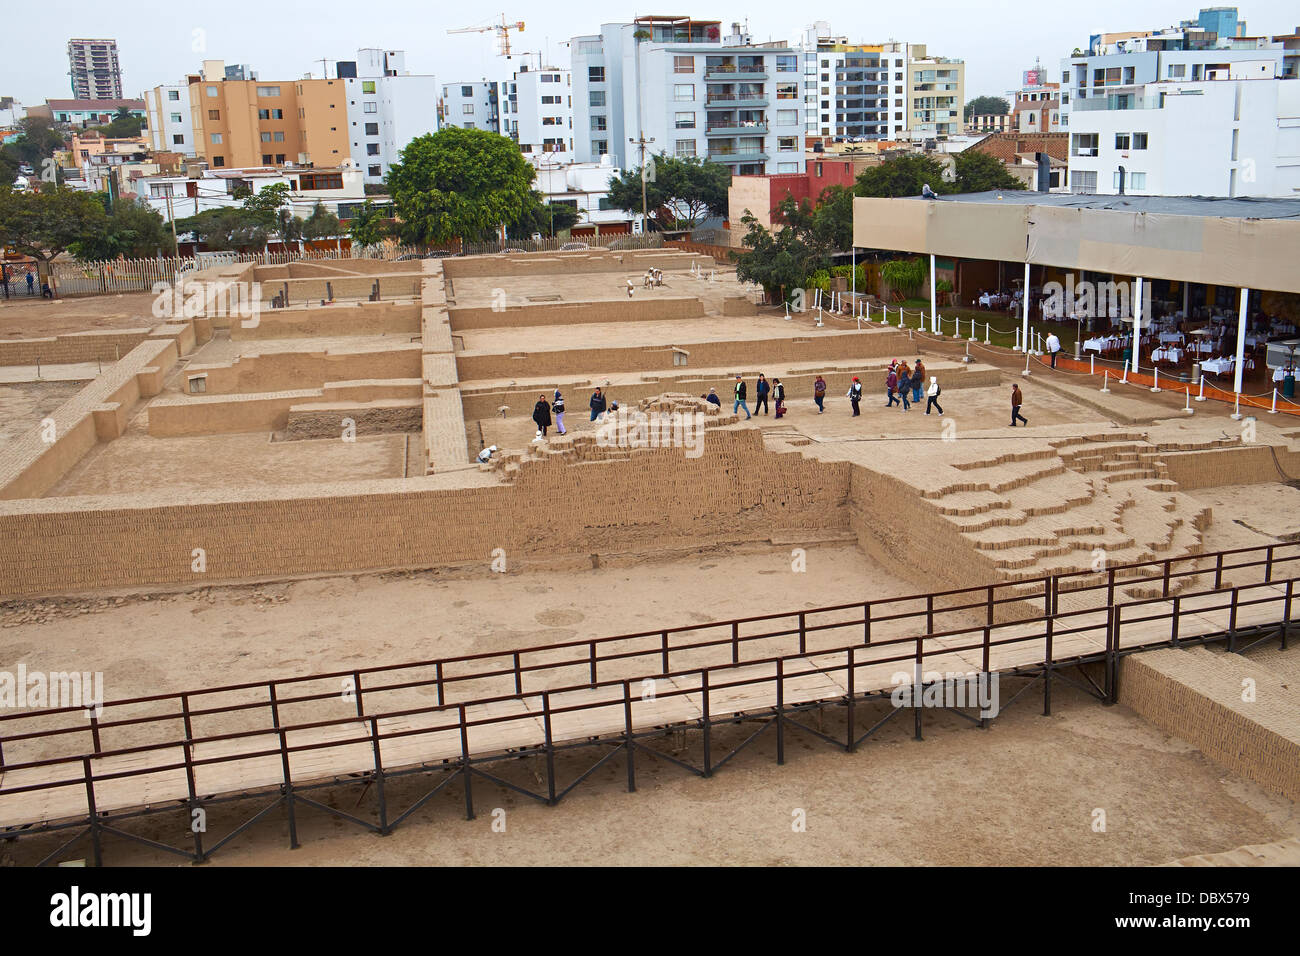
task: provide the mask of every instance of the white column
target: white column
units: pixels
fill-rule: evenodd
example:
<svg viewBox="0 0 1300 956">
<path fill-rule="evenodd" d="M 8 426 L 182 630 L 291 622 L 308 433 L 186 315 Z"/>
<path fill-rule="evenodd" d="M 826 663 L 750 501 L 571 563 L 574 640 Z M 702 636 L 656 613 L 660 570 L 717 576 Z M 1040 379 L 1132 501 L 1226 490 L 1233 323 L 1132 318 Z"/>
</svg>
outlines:
<svg viewBox="0 0 1300 956">
<path fill-rule="evenodd" d="M 1245 340 L 1247 332 L 1247 309 L 1249 293 L 1249 288 L 1242 288 L 1240 299 L 1234 379 L 1234 391 L 1239 394 L 1242 392 L 1243 383 Z"/>
<path fill-rule="evenodd" d="M 931 331 L 937 333 L 938 331 L 936 307 L 936 287 L 935 264 L 935 254 L 930 254 L 930 293 L 931 315 Z"/>
<path fill-rule="evenodd" d="M 852 294 L 851 303 L 856 306 L 856 245 L 851 248 L 852 263 L 851 268 L 851 288 Z"/>
<path fill-rule="evenodd" d="M 1024 272 L 1024 282 L 1022 296 L 1023 316 L 1021 341 L 1024 346 L 1026 352 L 1030 352 L 1029 335 L 1029 303 L 1030 263 L 1026 262 Z"/>
<path fill-rule="evenodd" d="M 1134 288 L 1134 299 L 1132 304 L 1133 324 L 1132 351 L 1133 358 L 1131 366 L 1135 374 L 1139 369 L 1139 358 L 1140 350 L 1139 341 L 1141 329 L 1143 298 L 1143 280 L 1141 276 L 1135 277 Z"/>
</svg>

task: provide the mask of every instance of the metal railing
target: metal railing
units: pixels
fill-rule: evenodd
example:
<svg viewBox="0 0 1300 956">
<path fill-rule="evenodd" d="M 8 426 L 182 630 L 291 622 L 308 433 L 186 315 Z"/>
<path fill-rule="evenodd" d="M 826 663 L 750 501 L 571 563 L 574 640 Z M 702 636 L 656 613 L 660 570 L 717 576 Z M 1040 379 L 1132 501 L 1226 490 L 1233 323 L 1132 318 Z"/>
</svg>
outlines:
<svg viewBox="0 0 1300 956">
<path fill-rule="evenodd" d="M 39 807 L 57 806 L 60 793 L 77 793 L 85 808 L 74 812 L 33 810 L 29 819 L 4 808 L 4 837 L 84 827 L 99 863 L 101 834 L 111 833 L 200 861 L 235 835 L 206 848 L 196 832 L 192 851 L 133 836 L 110 822 L 181 807 L 191 810 L 269 790 L 288 808 L 291 844 L 297 846 L 293 804 L 305 803 L 387 834 L 430 797 L 428 793 L 395 819 L 388 815 L 384 779 L 443 770 L 451 774 L 431 792 L 461 778 L 472 817 L 471 778 L 480 775 L 545 803 L 555 803 L 584 778 L 559 791 L 553 757 L 562 748 L 609 745 L 627 753 L 629 789 L 635 789 L 633 754 L 643 748 L 708 777 L 771 725 L 776 729 L 778 763 L 786 726 L 796 727 L 849 751 L 872 735 L 897 709 L 864 733 L 855 722 L 856 705 L 891 694 L 881 666 L 909 671 L 923 685 L 926 663 L 968 653 L 985 676 L 1006 669 L 1044 682 L 1044 711 L 1048 713 L 1054 672 L 1082 663 L 1102 665 L 1101 686 L 1081 671 L 1091 690 L 1060 673 L 1055 676 L 1112 703 L 1117 697 L 1118 659 L 1145 648 L 1219 639 L 1236 651 L 1243 634 L 1280 635 L 1285 647 L 1300 568 L 1300 542 L 1187 556 L 1009 582 L 523 648 L 111 701 L 85 719 L 81 706 L 0 715 L 0 809 L 22 794 L 40 795 Z M 378 821 L 373 823 L 312 801 L 301 793 L 358 779 L 377 785 Z M 530 754 L 547 758 L 546 794 L 524 790 L 481 769 L 483 764 Z M 660 754 L 642 741 L 664 734 L 669 724 L 703 732 L 703 768 Z M 251 783 L 245 776 L 227 792 L 196 780 L 197 772 L 233 762 L 273 758 L 276 771 Z M 766 717 L 767 723 L 718 762 L 709 750 L 713 727 Z M 841 740 L 805 727 L 789 715 L 824 706 L 845 706 L 848 724 Z M 124 779 L 150 786 L 150 799 L 103 799 L 107 788 Z M 199 724 L 237 716 L 260 718 L 252 728 L 210 731 Z M 338 762 L 294 777 L 293 760 L 332 754 Z M 654 701 L 689 702 L 699 716 L 662 717 Z M 46 750 L 62 740 L 66 753 L 13 759 L 17 750 Z M 384 753 L 418 741 L 417 753 L 385 763 Z M 583 713 L 580 729 L 556 730 L 556 720 Z M 106 740 L 144 729 L 152 739 L 144 743 Z M 1144 585 L 1156 593 L 1124 601 L 1121 589 Z M 1008 666 L 1001 652 L 1016 647 L 1033 649 Z M 411 706 L 410 695 L 432 692 L 437 703 Z M 497 740 L 475 746 L 470 740 L 491 727 Z M 1241 620 L 1253 608 L 1267 608 L 1263 623 Z M 821 681 L 820 690 L 790 684 L 800 679 Z M 923 718 L 918 704 L 913 709 L 918 740 Z M 1158 623 L 1135 640 L 1132 628 Z M 308 719 L 294 719 L 290 712 L 306 706 Z M 1206 616 L 1227 614 L 1223 627 Z"/>
</svg>

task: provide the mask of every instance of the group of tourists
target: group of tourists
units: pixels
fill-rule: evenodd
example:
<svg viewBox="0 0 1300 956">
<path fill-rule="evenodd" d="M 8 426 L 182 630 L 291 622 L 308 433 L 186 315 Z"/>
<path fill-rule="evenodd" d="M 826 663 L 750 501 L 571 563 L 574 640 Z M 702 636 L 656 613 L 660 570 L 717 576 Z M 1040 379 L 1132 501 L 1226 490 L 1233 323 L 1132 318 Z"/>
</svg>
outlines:
<svg viewBox="0 0 1300 956">
<path fill-rule="evenodd" d="M 770 414 L 772 409 L 771 403 L 775 403 L 775 417 L 780 419 L 787 413 L 785 388 L 780 379 L 775 377 L 770 383 L 763 373 L 759 373 L 755 385 L 755 402 L 754 415 L 762 410 L 763 414 Z M 747 419 L 752 418 L 747 403 L 747 386 L 741 375 L 737 374 L 734 392 L 735 400 L 733 407 L 733 414 L 743 408 Z M 824 393 L 824 382 L 822 386 Z"/>
</svg>

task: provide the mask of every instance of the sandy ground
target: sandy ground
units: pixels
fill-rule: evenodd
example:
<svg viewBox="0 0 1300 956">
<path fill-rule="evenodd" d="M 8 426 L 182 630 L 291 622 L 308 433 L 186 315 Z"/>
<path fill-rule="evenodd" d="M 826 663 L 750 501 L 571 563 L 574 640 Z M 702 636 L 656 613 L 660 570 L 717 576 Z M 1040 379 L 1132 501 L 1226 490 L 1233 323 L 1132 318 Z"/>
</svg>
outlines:
<svg viewBox="0 0 1300 956">
<path fill-rule="evenodd" d="M 7 301 L 0 299 L 0 338 L 24 338 L 43 337 L 72 332 L 112 329 L 152 328 L 159 324 L 151 310 L 155 295 L 145 292 L 58 300 L 30 299 L 24 296 Z"/>
<path fill-rule="evenodd" d="M 217 865 L 714 864 L 1145 865 L 1300 835 L 1296 806 L 1218 767 L 1188 745 L 1150 726 L 1123 706 L 1108 708 L 1058 683 L 1052 717 L 1041 717 L 1041 696 L 1032 689 L 984 732 L 950 714 L 928 715 L 924 742 L 912 741 L 910 721 L 893 720 L 855 754 L 840 753 L 795 730 L 788 732 L 786 767 L 775 765 L 773 740 L 765 738 L 706 781 L 647 754 L 638 754 L 638 793 L 627 794 L 625 764 L 616 757 L 555 808 L 543 806 L 484 780 L 475 783 L 476 821 L 464 820 L 462 791 L 453 785 L 389 838 L 376 838 L 311 808 L 299 810 L 300 850 L 289 852 L 283 814 L 243 835 L 213 860 Z M 75 606 L 5 609 L 0 618 L 3 658 L 37 668 L 103 669 L 110 697 L 315 671 L 354 663 L 377 664 L 601 635 L 915 590 L 848 547 L 810 548 L 806 575 L 792 575 L 788 549 L 746 553 L 705 553 L 675 561 L 556 574 L 408 574 L 342 577 L 128 599 L 120 606 L 81 613 Z M 169 816 L 127 825 L 131 831 L 184 844 L 183 817 Z M 326 803 L 351 813 L 372 812 L 374 795 L 357 786 L 328 792 Z M 0 862 L 29 863 L 55 845 L 42 838 L 0 845 Z M 544 767 L 530 758 L 490 768 L 520 785 L 537 789 Z M 109 839 L 110 863 L 168 864 L 167 856 Z M 402 810 L 437 780 L 421 778 L 389 784 L 389 806 Z M 215 837 L 263 804 L 254 802 L 210 811 L 209 832 Z M 561 780 L 571 781 L 596 758 L 582 750 L 557 762 Z M 753 727 L 717 733 L 715 748 L 738 743 Z M 1107 832 L 1093 832 L 1093 813 L 1106 810 Z M 506 832 L 493 832 L 493 810 L 504 810 Z M 840 717 L 828 712 L 821 729 L 838 733 Z M 806 813 L 806 833 L 792 830 L 797 809 Z M 691 739 L 680 757 L 698 759 L 698 741 Z M 653 745 L 670 754 L 675 744 L 666 739 Z"/>
<path fill-rule="evenodd" d="M 627 272 L 591 273 L 579 275 L 466 277 L 452 280 L 454 306 L 491 306 L 504 293 L 506 306 L 523 306 L 552 302 L 627 301 L 626 282 L 630 277 L 634 283 L 633 301 L 655 297 L 695 297 L 704 301 L 706 310 L 718 311 L 722 297 L 751 296 L 753 288 L 737 282 L 734 269 L 716 271 L 713 282 L 696 279 L 689 270 L 665 272 L 663 284 L 650 290 L 642 286 L 643 272 L 631 267 Z"/>
<path fill-rule="evenodd" d="M 29 429 L 40 424 L 41 420 L 79 392 L 86 382 L 79 381 L 68 381 L 26 382 L 0 385 L 0 448 Z"/>
</svg>

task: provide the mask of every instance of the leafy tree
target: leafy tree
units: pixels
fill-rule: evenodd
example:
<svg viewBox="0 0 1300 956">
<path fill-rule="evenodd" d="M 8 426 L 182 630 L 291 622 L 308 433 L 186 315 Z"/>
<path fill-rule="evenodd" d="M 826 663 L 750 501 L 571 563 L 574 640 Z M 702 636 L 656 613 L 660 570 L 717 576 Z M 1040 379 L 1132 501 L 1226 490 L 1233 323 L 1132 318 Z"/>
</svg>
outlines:
<svg viewBox="0 0 1300 956">
<path fill-rule="evenodd" d="M 855 187 L 855 195 L 865 197 L 897 197 L 920 196 L 924 185 L 928 184 L 936 194 L 950 191 L 949 185 L 943 181 L 944 167 L 936 159 L 920 154 L 907 154 L 884 161 L 876 166 L 866 168 L 858 176 Z"/>
<path fill-rule="evenodd" d="M 975 115 L 1003 115 L 1010 112 L 1010 105 L 1005 98 L 988 95 L 984 95 L 973 98 L 964 106 L 964 119 L 968 121 Z"/>
<path fill-rule="evenodd" d="M 492 237 L 501 226 L 515 226 L 539 200 L 531 186 L 536 174 L 512 140 L 487 130 L 449 128 L 415 138 L 402 151 L 400 161 L 391 168 L 386 180 L 394 201 L 395 212 L 403 223 L 402 234 L 406 241 L 439 244 L 458 237 L 472 242 Z"/>
<path fill-rule="evenodd" d="M 1001 161 L 988 154 L 968 149 L 955 155 L 956 191 L 964 193 L 979 192 L 999 189 L 1015 190 L 1024 188 L 1024 184 L 1009 173 Z"/>
<path fill-rule="evenodd" d="M 799 229 L 786 227 L 772 232 L 761 225 L 748 210 L 741 220 L 747 231 L 742 243 L 746 251 L 736 254 L 737 276 L 741 281 L 753 282 L 761 285 L 768 299 L 773 301 L 778 295 L 788 302 L 796 288 L 801 288 L 806 279 L 823 265 L 822 252 L 810 247 Z"/>
<path fill-rule="evenodd" d="M 288 200 L 289 187 L 287 183 L 280 182 L 269 185 L 255 193 L 248 192 L 244 194 L 243 203 L 244 208 L 257 212 L 265 213 L 272 217 L 287 204 Z"/>
<path fill-rule="evenodd" d="M 178 220 L 176 226 L 178 233 L 192 234 L 196 240 L 203 243 L 212 251 L 264 249 L 271 230 L 263 215 L 242 207 L 221 207 L 204 211 L 194 216 Z"/>
<path fill-rule="evenodd" d="M 295 244 L 300 250 L 304 232 L 305 222 L 301 217 L 294 215 L 291 208 L 281 208 L 274 213 L 275 232 L 279 235 L 287 250 L 290 243 Z"/>
<path fill-rule="evenodd" d="M 108 138 L 135 138 L 139 136 L 144 125 L 144 118 L 134 115 L 125 107 L 119 107 L 113 118 L 108 124 L 95 128 L 101 135 Z"/>
<path fill-rule="evenodd" d="M 12 187 L 19 173 L 20 161 L 8 145 L 0 146 L 0 189 Z"/>
<path fill-rule="evenodd" d="M 42 160 L 53 156 L 55 151 L 63 148 L 65 144 L 65 137 L 54 129 L 50 121 L 37 117 L 25 117 L 17 122 L 21 135 L 8 146 L 20 162 L 30 163 L 34 168 L 38 176 L 42 172 Z"/>
<path fill-rule="evenodd" d="M 912 296 L 925 280 L 928 273 L 926 263 L 920 258 L 912 259 L 896 259 L 884 263 L 881 268 L 881 276 L 891 287 L 900 292 L 906 297 Z"/>
<path fill-rule="evenodd" d="M 0 245 L 7 245 L 38 260 L 41 274 L 48 274 L 49 262 L 75 244 L 104 231 L 107 219 L 102 202 L 91 194 L 64 187 L 48 187 L 40 191 L 18 192 L 8 188 L 0 188 Z"/>
<path fill-rule="evenodd" d="M 93 194 L 106 208 L 106 221 L 101 229 L 85 236 L 70 245 L 68 250 L 80 260 L 97 260 L 155 255 L 164 247 L 171 247 L 171 235 L 162 216 L 143 201 L 118 198 L 108 210 L 108 196 L 104 193 Z"/>
<path fill-rule="evenodd" d="M 508 237 L 518 239 L 530 238 L 534 233 L 552 236 L 559 232 L 570 228 L 579 221 L 581 214 L 575 206 L 563 203 L 552 203 L 542 204 L 542 195 L 536 194 L 537 201 L 531 206 L 517 224 L 508 230 Z"/>
<path fill-rule="evenodd" d="M 302 235 L 308 239 L 315 239 L 334 238 L 340 236 L 343 231 L 340 221 L 336 215 L 328 211 L 321 203 L 317 202 L 312 212 L 303 224 Z"/>
<path fill-rule="evenodd" d="M 349 234 L 354 244 L 364 247 L 377 245 L 388 235 L 389 229 L 384 210 L 367 200 L 350 221 Z"/>
<path fill-rule="evenodd" d="M 681 158 L 661 154 L 652 158 L 645 185 L 647 214 L 656 229 L 692 229 L 711 215 L 726 215 L 731 174 L 726 166 L 697 157 Z M 632 214 L 639 214 L 642 208 L 642 170 L 637 168 L 610 179 L 609 200 L 611 204 Z"/>
</svg>

